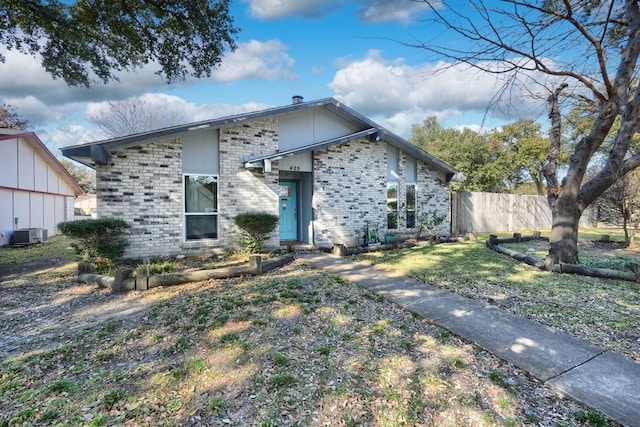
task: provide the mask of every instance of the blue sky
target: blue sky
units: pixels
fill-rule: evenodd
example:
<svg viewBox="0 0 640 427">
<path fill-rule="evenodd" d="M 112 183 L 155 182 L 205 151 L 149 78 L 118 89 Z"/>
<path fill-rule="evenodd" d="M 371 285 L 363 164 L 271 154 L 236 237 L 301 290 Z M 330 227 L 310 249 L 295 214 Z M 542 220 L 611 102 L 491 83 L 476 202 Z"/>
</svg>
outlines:
<svg viewBox="0 0 640 427">
<path fill-rule="evenodd" d="M 191 80 L 169 85 L 153 74 L 153 65 L 134 73 L 120 74 L 120 81 L 85 89 L 67 87 L 61 80 L 53 80 L 42 70 L 37 59 L 0 48 L 8 59 L 0 65 L 0 101 L 16 106 L 20 115 L 29 120 L 31 127 L 58 157 L 60 147 L 101 139 L 102 135 L 86 120 L 86 113 L 104 108 L 106 101 L 140 96 L 148 103 L 167 110 L 178 111 L 187 117 L 187 122 L 202 120 L 291 103 L 292 95 L 302 95 L 306 101 L 333 96 L 396 133 L 409 138 L 412 124 L 420 124 L 426 117 L 434 115 L 447 127 L 493 128 L 515 118 L 486 113 L 500 85 L 493 76 L 479 74 L 462 66 L 451 67 L 444 59 L 430 57 L 422 50 L 405 46 L 400 42 L 429 41 L 437 30 L 426 21 L 430 16 L 425 4 L 408 0 L 294 0 L 235 0 L 231 8 L 236 24 L 240 29 L 237 51 L 224 57 L 222 65 L 209 79 Z M 546 112 L 542 102 L 513 93 L 510 104 L 519 106 L 518 115 L 533 118 L 544 117 Z"/>
</svg>

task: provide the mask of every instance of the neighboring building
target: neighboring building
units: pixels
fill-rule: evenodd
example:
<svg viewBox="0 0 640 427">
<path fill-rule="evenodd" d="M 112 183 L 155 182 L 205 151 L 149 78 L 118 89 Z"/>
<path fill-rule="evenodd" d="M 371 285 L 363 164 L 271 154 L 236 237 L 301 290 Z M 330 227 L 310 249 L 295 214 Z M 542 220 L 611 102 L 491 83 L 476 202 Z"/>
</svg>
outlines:
<svg viewBox="0 0 640 427">
<path fill-rule="evenodd" d="M 0 246 L 9 244 L 15 230 L 37 228 L 46 230 L 48 236 L 55 235 L 57 223 L 74 219 L 74 197 L 84 193 L 79 185 L 34 133 L 9 129 L 0 129 L 0 156 L 5 164 L 0 170 Z"/>
<path fill-rule="evenodd" d="M 122 218 L 131 225 L 127 257 L 140 257 L 196 253 L 236 247 L 240 234 L 233 220 L 237 214 L 249 211 L 264 211 L 280 216 L 279 227 L 267 244 L 275 246 L 296 241 L 318 247 L 330 247 L 334 244 L 356 245 L 362 243 L 366 228 L 377 229 L 379 234 L 410 232 L 422 202 L 427 202 L 425 208 L 448 214 L 441 233 L 449 233 L 449 182 L 457 172 L 451 167 L 332 98 L 303 103 L 301 97 L 295 97 L 292 104 L 281 107 L 173 127 L 102 141 L 62 148 L 63 155 L 95 169 L 99 216 Z"/>
<path fill-rule="evenodd" d="M 77 197 L 74 202 L 75 215 L 77 219 L 91 218 L 95 219 L 97 216 L 97 198 L 96 194 L 85 194 Z"/>
</svg>

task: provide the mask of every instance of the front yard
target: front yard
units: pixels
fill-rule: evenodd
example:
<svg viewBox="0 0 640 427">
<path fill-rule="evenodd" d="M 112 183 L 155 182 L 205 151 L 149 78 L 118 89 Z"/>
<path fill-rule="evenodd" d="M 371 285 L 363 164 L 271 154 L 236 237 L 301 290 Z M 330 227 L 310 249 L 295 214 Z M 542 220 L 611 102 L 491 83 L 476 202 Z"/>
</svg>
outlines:
<svg viewBox="0 0 640 427">
<path fill-rule="evenodd" d="M 434 284 L 470 298 L 482 300 L 513 313 L 562 330 L 570 334 L 640 361 L 640 287 L 638 283 L 546 272 L 510 259 L 487 249 L 485 243 L 486 235 L 482 235 L 477 240 L 464 242 L 359 255 L 359 259 L 385 269 L 394 270 L 428 283 Z M 640 252 L 623 249 L 617 245 L 584 243 L 579 245 L 581 262 L 587 265 L 606 268 L 628 268 L 631 261 L 640 262 Z M 548 251 L 548 243 L 542 240 L 502 245 L 511 249 L 543 258 Z M 592 232 L 589 237 L 597 235 Z"/>
<path fill-rule="evenodd" d="M 516 368 L 352 284 L 297 262 L 263 276 L 202 282 L 119 295 L 74 281 L 75 269 L 63 242 L 54 240 L 38 249 L 44 258 L 25 264 L 15 260 L 11 249 L 0 249 L 0 425 L 100 425 L 367 426 L 470 426 L 517 425 L 574 426 L 614 425 L 596 412 L 559 397 Z M 618 283 L 566 280 L 539 273 L 484 249 L 481 240 L 426 248 L 366 255 L 369 261 L 399 268 L 432 282 L 568 328 L 580 318 L 590 318 L 593 338 L 602 341 L 608 332 L 638 336 L 638 291 Z M 589 303 L 582 294 L 582 287 L 594 289 Z M 637 355 L 637 346 L 618 350 Z M 52 253 L 45 248 L 49 245 L 61 245 Z M 607 313 L 615 306 L 617 321 Z M 556 310 L 545 314 L 541 308 Z"/>
</svg>

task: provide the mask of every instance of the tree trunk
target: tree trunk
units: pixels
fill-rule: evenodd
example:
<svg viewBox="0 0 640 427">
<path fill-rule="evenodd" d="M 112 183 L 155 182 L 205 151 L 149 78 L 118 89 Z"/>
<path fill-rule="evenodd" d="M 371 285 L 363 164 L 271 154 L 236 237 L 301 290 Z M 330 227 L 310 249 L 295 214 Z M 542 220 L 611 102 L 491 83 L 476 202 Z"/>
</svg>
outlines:
<svg viewBox="0 0 640 427">
<path fill-rule="evenodd" d="M 635 248 L 639 246 L 635 242 L 635 236 L 637 232 L 640 227 L 640 210 L 635 216 L 635 221 L 630 214 L 630 220 L 631 224 L 629 227 L 629 221 L 628 223 L 625 217 L 624 229 L 625 227 L 625 246 L 629 248 Z"/>
<path fill-rule="evenodd" d="M 536 187 L 537 193 L 540 196 L 544 196 L 545 194 L 542 181 L 538 179 L 535 179 L 534 182 Z"/>
<path fill-rule="evenodd" d="M 622 210 L 623 222 L 623 226 L 625 241 L 624 240 L 625 246 L 625 247 L 629 247 L 631 243 L 632 239 L 631 241 L 628 228 L 629 210 L 623 208 Z"/>
<path fill-rule="evenodd" d="M 629 235 L 628 241 L 626 245 L 629 248 L 636 248 L 639 246 L 638 245 L 635 241 L 635 236 L 637 233 L 638 228 L 638 224 L 636 224 L 635 227 L 631 228 Z"/>
<path fill-rule="evenodd" d="M 578 249 L 577 245 L 579 220 L 582 213 L 578 208 L 577 199 L 581 177 L 574 173 L 568 175 L 562 185 L 558 182 L 557 171 L 561 146 L 561 117 L 558 102 L 558 96 L 568 85 L 562 84 L 549 96 L 548 101 L 550 105 L 549 117 L 551 121 L 550 140 L 550 152 L 543 173 L 545 179 L 547 183 L 547 200 L 552 212 L 552 228 L 550 236 L 549 256 L 555 263 L 560 262 L 574 264 L 578 263 Z"/>
<path fill-rule="evenodd" d="M 579 221 L 581 214 L 575 203 L 575 198 L 568 194 L 561 193 L 551 208 L 552 210 L 552 228 L 549 240 L 550 245 L 549 250 L 549 255 L 557 262 L 576 264 L 578 263 L 578 235 Z"/>
</svg>

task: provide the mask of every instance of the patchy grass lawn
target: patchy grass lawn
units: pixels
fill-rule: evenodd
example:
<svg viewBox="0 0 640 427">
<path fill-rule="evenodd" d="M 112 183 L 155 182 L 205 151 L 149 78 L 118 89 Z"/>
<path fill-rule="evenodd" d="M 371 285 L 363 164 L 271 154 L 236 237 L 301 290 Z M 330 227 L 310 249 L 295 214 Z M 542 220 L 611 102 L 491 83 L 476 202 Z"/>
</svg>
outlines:
<svg viewBox="0 0 640 427">
<path fill-rule="evenodd" d="M 637 283 L 602 279 L 573 275 L 564 275 L 542 271 L 494 252 L 485 247 L 486 236 L 482 235 L 478 240 L 358 255 L 359 259 L 386 269 L 397 271 L 468 297 L 485 301 L 516 314 L 562 330 L 572 335 L 621 353 L 640 362 L 640 288 Z M 581 259 L 590 265 L 609 268 L 625 268 L 633 260 L 640 261 L 640 254 L 608 246 L 587 244 L 580 246 Z M 548 242 L 539 241 L 503 245 L 510 248 L 543 257 L 548 251 Z"/>
<path fill-rule="evenodd" d="M 9 274 L 13 271 L 29 271 L 38 270 L 49 265 L 55 265 L 72 262 L 75 252 L 71 245 L 71 241 L 65 237 L 59 236 L 52 236 L 47 243 L 14 248 L 5 247 L 5 248 L 0 247 L 0 277 Z"/>
<path fill-rule="evenodd" d="M 297 262 L 263 276 L 210 281 L 119 295 L 73 281 L 73 263 L 56 253 L 53 261 L 31 260 L 32 269 L 22 269 L 19 262 L 3 272 L 0 291 L 0 426 L 37 425 L 110 426 L 114 425 L 353 426 L 517 426 L 524 425 L 563 426 L 615 425 L 596 412 L 557 396 L 513 366 L 357 286 Z M 440 245 L 418 256 L 413 252 L 392 252 L 380 255 L 404 264 L 417 260 L 423 278 L 434 268 L 448 287 L 459 280 L 471 286 L 488 280 L 492 269 L 512 281 L 525 280 L 530 272 L 504 258 L 487 256 L 473 241 L 458 246 Z M 474 279 L 471 262 L 477 262 L 479 279 Z M 0 261 L 10 258 L 5 249 L 0 249 Z M 492 299 L 501 300 L 500 292 L 492 290 Z M 531 300 L 538 293 L 531 287 Z M 446 271 L 457 276 L 452 281 Z"/>
</svg>

